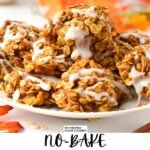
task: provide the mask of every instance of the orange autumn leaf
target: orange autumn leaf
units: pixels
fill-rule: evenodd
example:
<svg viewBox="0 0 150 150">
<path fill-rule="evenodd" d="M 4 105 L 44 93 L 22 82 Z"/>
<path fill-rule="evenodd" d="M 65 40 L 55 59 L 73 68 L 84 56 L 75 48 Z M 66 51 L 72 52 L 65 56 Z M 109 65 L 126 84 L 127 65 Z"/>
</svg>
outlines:
<svg viewBox="0 0 150 150">
<path fill-rule="evenodd" d="M 18 122 L 0 122 L 0 132 L 3 132 L 14 133 L 22 131 L 23 129 L 22 125 Z"/>
<path fill-rule="evenodd" d="M 8 105 L 3 105 L 5 106 L 0 106 L 0 116 L 3 115 L 7 114 L 8 112 L 9 111 L 14 108 Z"/>
<path fill-rule="evenodd" d="M 139 1 L 150 3 L 150 0 L 141 0 Z"/>
<path fill-rule="evenodd" d="M 61 3 L 64 7 L 73 5 L 78 4 L 82 4 L 84 0 L 60 0 Z"/>
</svg>

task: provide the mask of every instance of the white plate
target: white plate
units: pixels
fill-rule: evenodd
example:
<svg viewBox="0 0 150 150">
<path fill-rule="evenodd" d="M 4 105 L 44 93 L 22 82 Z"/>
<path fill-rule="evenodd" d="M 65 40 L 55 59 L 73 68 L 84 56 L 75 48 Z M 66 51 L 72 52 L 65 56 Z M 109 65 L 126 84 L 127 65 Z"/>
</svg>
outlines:
<svg viewBox="0 0 150 150">
<path fill-rule="evenodd" d="M 142 111 L 149 108 L 150 110 L 150 104 L 145 105 L 141 107 L 135 107 L 136 101 L 128 102 L 126 103 L 118 110 L 107 112 L 66 112 L 60 109 L 54 108 L 45 108 L 33 107 L 28 105 L 17 103 L 13 101 L 11 100 L 13 99 L 7 98 L 1 91 L 0 93 L 0 102 L 2 102 L 19 109 L 44 115 L 59 117 L 64 118 L 81 119 L 99 118 L 110 117 L 116 116 L 123 115 L 130 113 L 141 111 Z"/>
</svg>

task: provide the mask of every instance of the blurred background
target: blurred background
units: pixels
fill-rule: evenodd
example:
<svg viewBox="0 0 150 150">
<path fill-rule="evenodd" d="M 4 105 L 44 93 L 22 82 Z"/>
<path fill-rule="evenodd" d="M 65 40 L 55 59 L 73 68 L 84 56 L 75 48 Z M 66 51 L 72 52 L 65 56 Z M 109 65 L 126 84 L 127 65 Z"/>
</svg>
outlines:
<svg viewBox="0 0 150 150">
<path fill-rule="evenodd" d="M 111 16 L 117 27 L 118 31 L 131 30 L 137 28 L 137 29 L 146 30 L 150 27 L 150 0 L 53 0 L 38 0 L 39 4 L 48 8 L 47 12 L 45 14 L 46 17 L 53 16 L 55 12 L 56 12 L 61 9 L 62 9 L 71 5 L 80 4 L 96 4 L 104 6 L 108 8 Z"/>
<path fill-rule="evenodd" d="M 113 20 L 114 21 L 118 31 L 124 31 L 137 29 L 145 31 L 149 31 L 150 23 L 150 0 L 0 0 L 0 21 L 6 19 L 13 19 L 26 20 L 30 23 L 35 24 L 38 22 L 38 25 L 43 24 L 42 21 L 39 24 L 39 18 L 45 20 L 42 18 L 47 18 L 51 17 L 57 12 L 69 6 L 79 4 L 89 4 L 87 5 L 96 4 L 101 5 L 107 7 Z"/>
</svg>

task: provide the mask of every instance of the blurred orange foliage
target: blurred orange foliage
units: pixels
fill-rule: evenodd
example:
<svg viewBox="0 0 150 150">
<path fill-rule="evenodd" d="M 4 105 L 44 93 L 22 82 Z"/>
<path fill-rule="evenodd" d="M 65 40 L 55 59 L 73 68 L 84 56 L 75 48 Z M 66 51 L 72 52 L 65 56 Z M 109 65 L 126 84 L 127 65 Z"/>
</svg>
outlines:
<svg viewBox="0 0 150 150">
<path fill-rule="evenodd" d="M 39 0 L 39 3 L 43 6 L 47 6 L 49 8 L 47 14 L 46 12 L 46 17 L 52 16 L 58 11 L 61 9 L 64 9 L 66 7 L 79 4 L 87 4 L 89 5 L 96 4 L 107 7 L 107 8 L 111 8 L 113 5 L 117 0 L 53 0 L 55 1 L 47 0 Z"/>
<path fill-rule="evenodd" d="M 40 5 L 48 7 L 48 11 L 46 12 L 45 17 L 51 17 L 57 12 L 60 10 L 72 5 L 81 4 L 86 4 L 90 5 L 92 4 L 96 4 L 107 7 L 110 13 L 110 15 L 115 24 L 117 31 L 120 32 L 135 29 L 145 30 L 150 27 L 150 18 L 149 20 L 150 12 L 150 7 L 144 8 L 143 9 L 141 12 L 134 11 L 131 6 L 124 6 L 116 7 L 116 5 L 114 5 L 118 2 L 121 2 L 121 0 L 53 0 L 55 1 L 47 0 L 39 0 Z M 150 3 L 150 0 L 140 0 L 138 1 L 145 2 L 146 2 L 146 4 Z M 129 13 L 126 13 L 127 12 Z"/>
</svg>

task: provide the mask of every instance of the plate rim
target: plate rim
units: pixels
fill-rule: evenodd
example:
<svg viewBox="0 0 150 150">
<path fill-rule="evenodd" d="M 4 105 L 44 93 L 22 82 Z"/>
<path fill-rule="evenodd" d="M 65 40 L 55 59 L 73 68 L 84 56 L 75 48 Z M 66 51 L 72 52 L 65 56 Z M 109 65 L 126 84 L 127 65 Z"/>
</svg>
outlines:
<svg viewBox="0 0 150 150">
<path fill-rule="evenodd" d="M 29 105 L 19 103 L 12 101 L 12 99 L 7 97 L 2 93 L 0 91 L 0 102 L 2 102 L 16 108 L 26 111 L 43 115 L 57 117 L 62 118 L 79 119 L 91 119 L 102 118 L 118 116 L 128 114 L 130 113 L 142 111 L 147 109 L 150 108 L 150 104 L 145 105 L 141 107 L 135 107 L 127 109 L 120 110 L 116 110 L 105 112 L 68 112 L 61 110 L 63 109 L 58 110 L 54 110 L 50 108 L 51 110 L 50 112 L 49 109 L 31 106 Z"/>
</svg>

